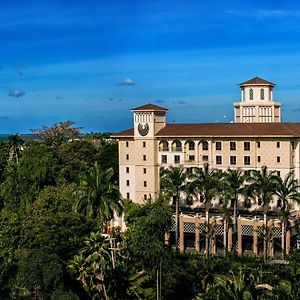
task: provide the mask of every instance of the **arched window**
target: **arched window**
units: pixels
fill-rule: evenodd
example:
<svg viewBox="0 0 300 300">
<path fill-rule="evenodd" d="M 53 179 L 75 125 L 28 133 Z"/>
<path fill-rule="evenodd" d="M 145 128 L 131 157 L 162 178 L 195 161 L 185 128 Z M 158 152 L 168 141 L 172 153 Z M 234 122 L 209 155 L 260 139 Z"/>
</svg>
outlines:
<svg viewBox="0 0 300 300">
<path fill-rule="evenodd" d="M 194 150 L 195 149 L 195 145 L 194 141 L 188 141 L 188 146 L 189 150 Z"/>
<path fill-rule="evenodd" d="M 260 96 L 261 100 L 264 100 L 264 91 L 263 87 L 260 91 Z"/>
<path fill-rule="evenodd" d="M 249 92 L 249 99 L 252 100 L 253 100 L 253 89 L 250 89 Z"/>
<path fill-rule="evenodd" d="M 180 140 L 176 140 L 174 141 L 173 141 L 172 145 L 173 151 L 182 151 L 182 144 Z"/>
<path fill-rule="evenodd" d="M 159 145 L 159 150 L 162 151 L 169 151 L 169 146 L 167 141 L 165 140 L 164 140 L 160 142 Z"/>
<path fill-rule="evenodd" d="M 203 141 L 202 144 L 202 150 L 208 150 L 208 146 L 209 146 L 207 141 Z"/>
</svg>

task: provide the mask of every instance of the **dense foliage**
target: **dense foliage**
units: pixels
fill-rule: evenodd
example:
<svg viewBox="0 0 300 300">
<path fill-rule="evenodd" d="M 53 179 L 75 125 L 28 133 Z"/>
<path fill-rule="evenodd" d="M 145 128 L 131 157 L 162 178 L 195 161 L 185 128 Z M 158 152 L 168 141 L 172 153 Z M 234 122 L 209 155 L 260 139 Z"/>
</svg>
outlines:
<svg viewBox="0 0 300 300">
<path fill-rule="evenodd" d="M 1 142 L 0 153 L 0 299 L 86 299 L 88 296 L 83 287 L 71 274 L 68 269 L 68 263 L 73 257 L 84 245 L 84 238 L 100 229 L 103 219 L 90 218 L 76 211 L 76 204 L 81 197 L 81 187 L 86 185 L 86 179 L 97 163 L 99 174 L 109 171 L 111 178 L 110 186 L 117 188 L 117 150 L 116 143 L 107 141 L 103 139 L 97 147 L 90 141 L 71 139 L 78 135 L 78 129 L 68 128 L 73 124 L 64 122 L 38 132 L 40 140 L 24 142 L 18 135 L 10 136 L 8 142 Z M 111 155 L 111 161 L 107 154 L 108 150 Z"/>
<path fill-rule="evenodd" d="M 237 257 L 234 252 L 214 257 L 195 254 L 180 254 L 166 242 L 172 226 L 172 210 L 168 200 L 173 197 L 178 218 L 180 195 L 183 191 L 201 201 L 208 214 L 211 203 L 216 194 L 222 195 L 221 212 L 226 216 L 232 212 L 227 210 L 228 205 L 236 208 L 237 196 L 248 193 L 250 200 L 260 195 L 263 205 L 267 206 L 270 194 L 276 193 L 280 200 L 279 206 L 282 219 L 286 221 L 289 210 L 288 200 L 298 201 L 297 184 L 291 176 L 284 181 L 274 177 L 267 191 L 258 185 L 260 178 L 246 189 L 244 185 L 246 178 L 241 172 L 228 172 L 224 174 L 206 167 L 191 174 L 179 169 L 162 170 L 162 194 L 160 199 L 148 201 L 140 205 L 121 199 L 118 189 L 118 152 L 117 143 L 108 139 L 108 135 L 98 135 L 99 143 L 94 143 L 93 139 L 74 139 L 79 133 L 77 128 L 69 130 L 70 123 L 60 123 L 51 128 L 39 129 L 40 140 L 24 142 L 18 135 L 10 137 L 8 142 L 0 143 L 0 299 L 180 299 L 300 299 L 300 259 L 296 252 L 285 259 L 290 263 L 283 265 L 272 264 L 260 257 Z M 109 235 L 103 234 L 108 229 L 107 225 L 113 215 L 113 210 L 124 214 L 127 230 L 123 233 L 117 228 L 112 229 Z M 188 177 L 190 184 L 185 184 Z M 274 183 L 276 191 L 272 188 Z"/>
</svg>

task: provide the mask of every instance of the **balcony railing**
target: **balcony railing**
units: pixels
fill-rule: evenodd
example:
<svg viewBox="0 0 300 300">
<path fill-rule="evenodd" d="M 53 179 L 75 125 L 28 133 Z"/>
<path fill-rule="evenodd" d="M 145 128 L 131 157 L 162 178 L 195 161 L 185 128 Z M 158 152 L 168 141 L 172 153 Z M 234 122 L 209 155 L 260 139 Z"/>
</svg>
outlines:
<svg viewBox="0 0 300 300">
<path fill-rule="evenodd" d="M 162 146 L 164 147 L 159 147 L 159 151 L 169 151 L 169 147 L 168 147 Z"/>
<path fill-rule="evenodd" d="M 182 151 L 182 147 L 172 147 L 172 151 L 175 152 L 181 152 Z"/>
</svg>

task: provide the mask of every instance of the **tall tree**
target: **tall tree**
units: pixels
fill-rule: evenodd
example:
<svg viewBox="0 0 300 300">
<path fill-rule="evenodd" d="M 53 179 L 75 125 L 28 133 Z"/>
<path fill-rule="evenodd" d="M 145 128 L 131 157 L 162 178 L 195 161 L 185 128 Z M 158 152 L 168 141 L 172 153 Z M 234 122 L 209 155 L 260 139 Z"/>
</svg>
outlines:
<svg viewBox="0 0 300 300">
<path fill-rule="evenodd" d="M 248 194 L 255 200 L 257 201 L 258 205 L 261 205 L 263 210 L 264 218 L 263 223 L 264 221 L 264 229 L 266 233 L 268 231 L 267 226 L 267 213 L 269 209 L 269 205 L 274 198 L 276 191 L 277 181 L 278 181 L 274 171 L 269 172 L 266 166 L 262 166 L 261 170 L 253 170 L 251 175 L 248 180 L 249 181 L 249 185 L 247 189 Z M 264 238 L 264 248 L 265 260 L 268 256 L 267 238 Z"/>
<path fill-rule="evenodd" d="M 276 195 L 278 196 L 278 209 L 279 207 L 282 223 L 282 253 L 283 259 L 285 256 L 286 245 L 285 240 L 288 218 L 290 214 L 291 209 L 293 208 L 295 203 L 300 203 L 300 198 L 299 189 L 300 187 L 297 180 L 293 178 L 294 176 L 293 172 L 289 172 L 283 180 L 279 175 L 276 179 L 277 179 Z"/>
<path fill-rule="evenodd" d="M 8 138 L 8 142 L 10 153 L 10 159 L 14 160 L 18 166 L 19 163 L 20 153 L 20 152 L 24 143 L 24 141 L 20 136 L 19 134 L 14 134 L 16 135 L 10 135 Z"/>
<path fill-rule="evenodd" d="M 195 167 L 189 174 L 189 178 L 191 181 L 189 185 L 189 189 L 196 197 L 200 197 L 204 204 L 205 204 L 206 216 L 207 233 L 206 234 L 206 255 L 209 256 L 210 254 L 210 238 L 208 233 L 209 223 L 209 210 L 212 204 L 212 200 L 218 195 L 220 185 L 220 181 L 222 174 L 219 170 L 213 168 L 209 168 L 209 164 L 205 164 L 202 168 Z"/>
<path fill-rule="evenodd" d="M 78 137 L 80 133 L 80 127 L 70 127 L 75 123 L 71 121 L 65 121 L 63 122 L 57 123 L 50 127 L 45 126 L 41 129 L 33 129 L 32 132 L 38 136 L 46 143 L 53 146 L 62 144 L 64 142 L 78 138 Z"/>
<path fill-rule="evenodd" d="M 104 229 L 107 224 L 107 222 L 111 220 L 115 211 L 118 215 L 122 212 L 123 208 L 123 203 L 121 195 L 119 191 L 118 185 L 112 180 L 114 174 L 112 167 L 104 171 L 101 171 L 99 165 L 96 161 L 92 169 L 89 171 L 81 182 L 78 192 L 78 200 L 75 205 L 75 211 L 85 214 L 88 218 L 97 218 L 99 222 L 102 229 Z"/>
<path fill-rule="evenodd" d="M 227 198 L 231 202 L 230 204 L 231 208 L 233 205 L 233 215 L 234 235 L 236 238 L 237 230 L 237 212 L 239 197 L 243 196 L 245 194 L 246 188 L 246 182 L 249 176 L 246 175 L 245 172 L 240 169 L 235 170 L 231 169 L 228 169 L 223 175 L 222 181 L 222 185 L 223 197 Z"/>
<path fill-rule="evenodd" d="M 113 267 L 112 262 L 111 251 L 109 250 L 110 246 L 110 240 L 106 237 L 97 232 L 93 233 L 93 232 L 89 235 L 91 236 L 84 241 L 85 245 L 82 249 L 81 253 L 73 257 L 69 264 L 69 268 L 73 274 L 75 274 L 78 280 L 82 283 L 84 288 L 93 299 L 109 299 L 107 288 L 108 282 L 107 280 L 108 274 Z"/>
<path fill-rule="evenodd" d="M 176 250 L 178 249 L 179 227 L 179 205 L 182 193 L 186 191 L 186 185 L 187 173 L 184 168 L 179 167 L 175 167 L 171 166 L 170 168 L 161 169 L 160 176 L 161 181 L 160 182 L 160 188 L 161 194 L 164 198 L 168 199 L 175 199 L 175 236 Z"/>
</svg>

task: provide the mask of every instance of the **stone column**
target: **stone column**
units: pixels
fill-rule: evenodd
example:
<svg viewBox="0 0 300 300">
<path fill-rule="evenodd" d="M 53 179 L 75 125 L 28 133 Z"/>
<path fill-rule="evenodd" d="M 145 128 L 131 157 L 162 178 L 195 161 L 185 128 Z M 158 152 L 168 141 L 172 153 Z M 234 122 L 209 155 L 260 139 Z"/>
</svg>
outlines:
<svg viewBox="0 0 300 300">
<path fill-rule="evenodd" d="M 182 253 L 184 253 L 184 226 L 183 217 L 181 216 L 179 216 L 179 241 L 180 239 L 179 244 L 179 251 Z"/>
<path fill-rule="evenodd" d="M 269 253 L 270 257 L 274 257 L 274 239 L 272 238 L 270 242 L 270 249 Z"/>
<path fill-rule="evenodd" d="M 269 255 L 270 257 L 274 257 L 274 237 L 272 233 L 271 233 L 270 235 L 269 248 Z M 272 220 L 270 223 L 270 228 L 269 228 L 271 232 L 272 232 L 273 230 L 274 224 Z"/>
<path fill-rule="evenodd" d="M 212 248 L 211 249 L 212 254 L 215 255 L 216 253 L 216 235 L 214 231 L 212 238 L 211 245 Z M 214 225 L 215 227 L 215 224 Z"/>
<path fill-rule="evenodd" d="M 257 226 L 257 221 L 258 220 L 254 219 L 253 224 L 253 251 L 256 256 L 258 253 L 258 241 Z"/>
<path fill-rule="evenodd" d="M 286 254 L 289 254 L 290 249 L 291 233 L 290 228 L 287 228 L 286 235 Z"/>
<path fill-rule="evenodd" d="M 164 240 L 165 245 L 168 246 L 169 246 L 170 234 L 169 233 L 165 233 Z"/>
<path fill-rule="evenodd" d="M 242 219 L 238 218 L 238 224 L 237 228 L 238 230 L 237 237 L 238 235 L 238 241 L 237 252 L 240 256 L 242 253 L 242 229 L 241 220 Z"/>
<path fill-rule="evenodd" d="M 255 107 L 255 118 L 256 122 L 259 122 L 259 107 L 257 104 Z"/>
<path fill-rule="evenodd" d="M 228 251 L 231 251 L 232 249 L 232 230 L 233 232 L 232 228 L 232 224 L 230 227 L 229 225 L 228 232 Z"/>
<path fill-rule="evenodd" d="M 198 254 L 200 251 L 200 230 L 199 219 L 200 218 L 196 217 L 195 222 L 195 249 Z"/>
</svg>

